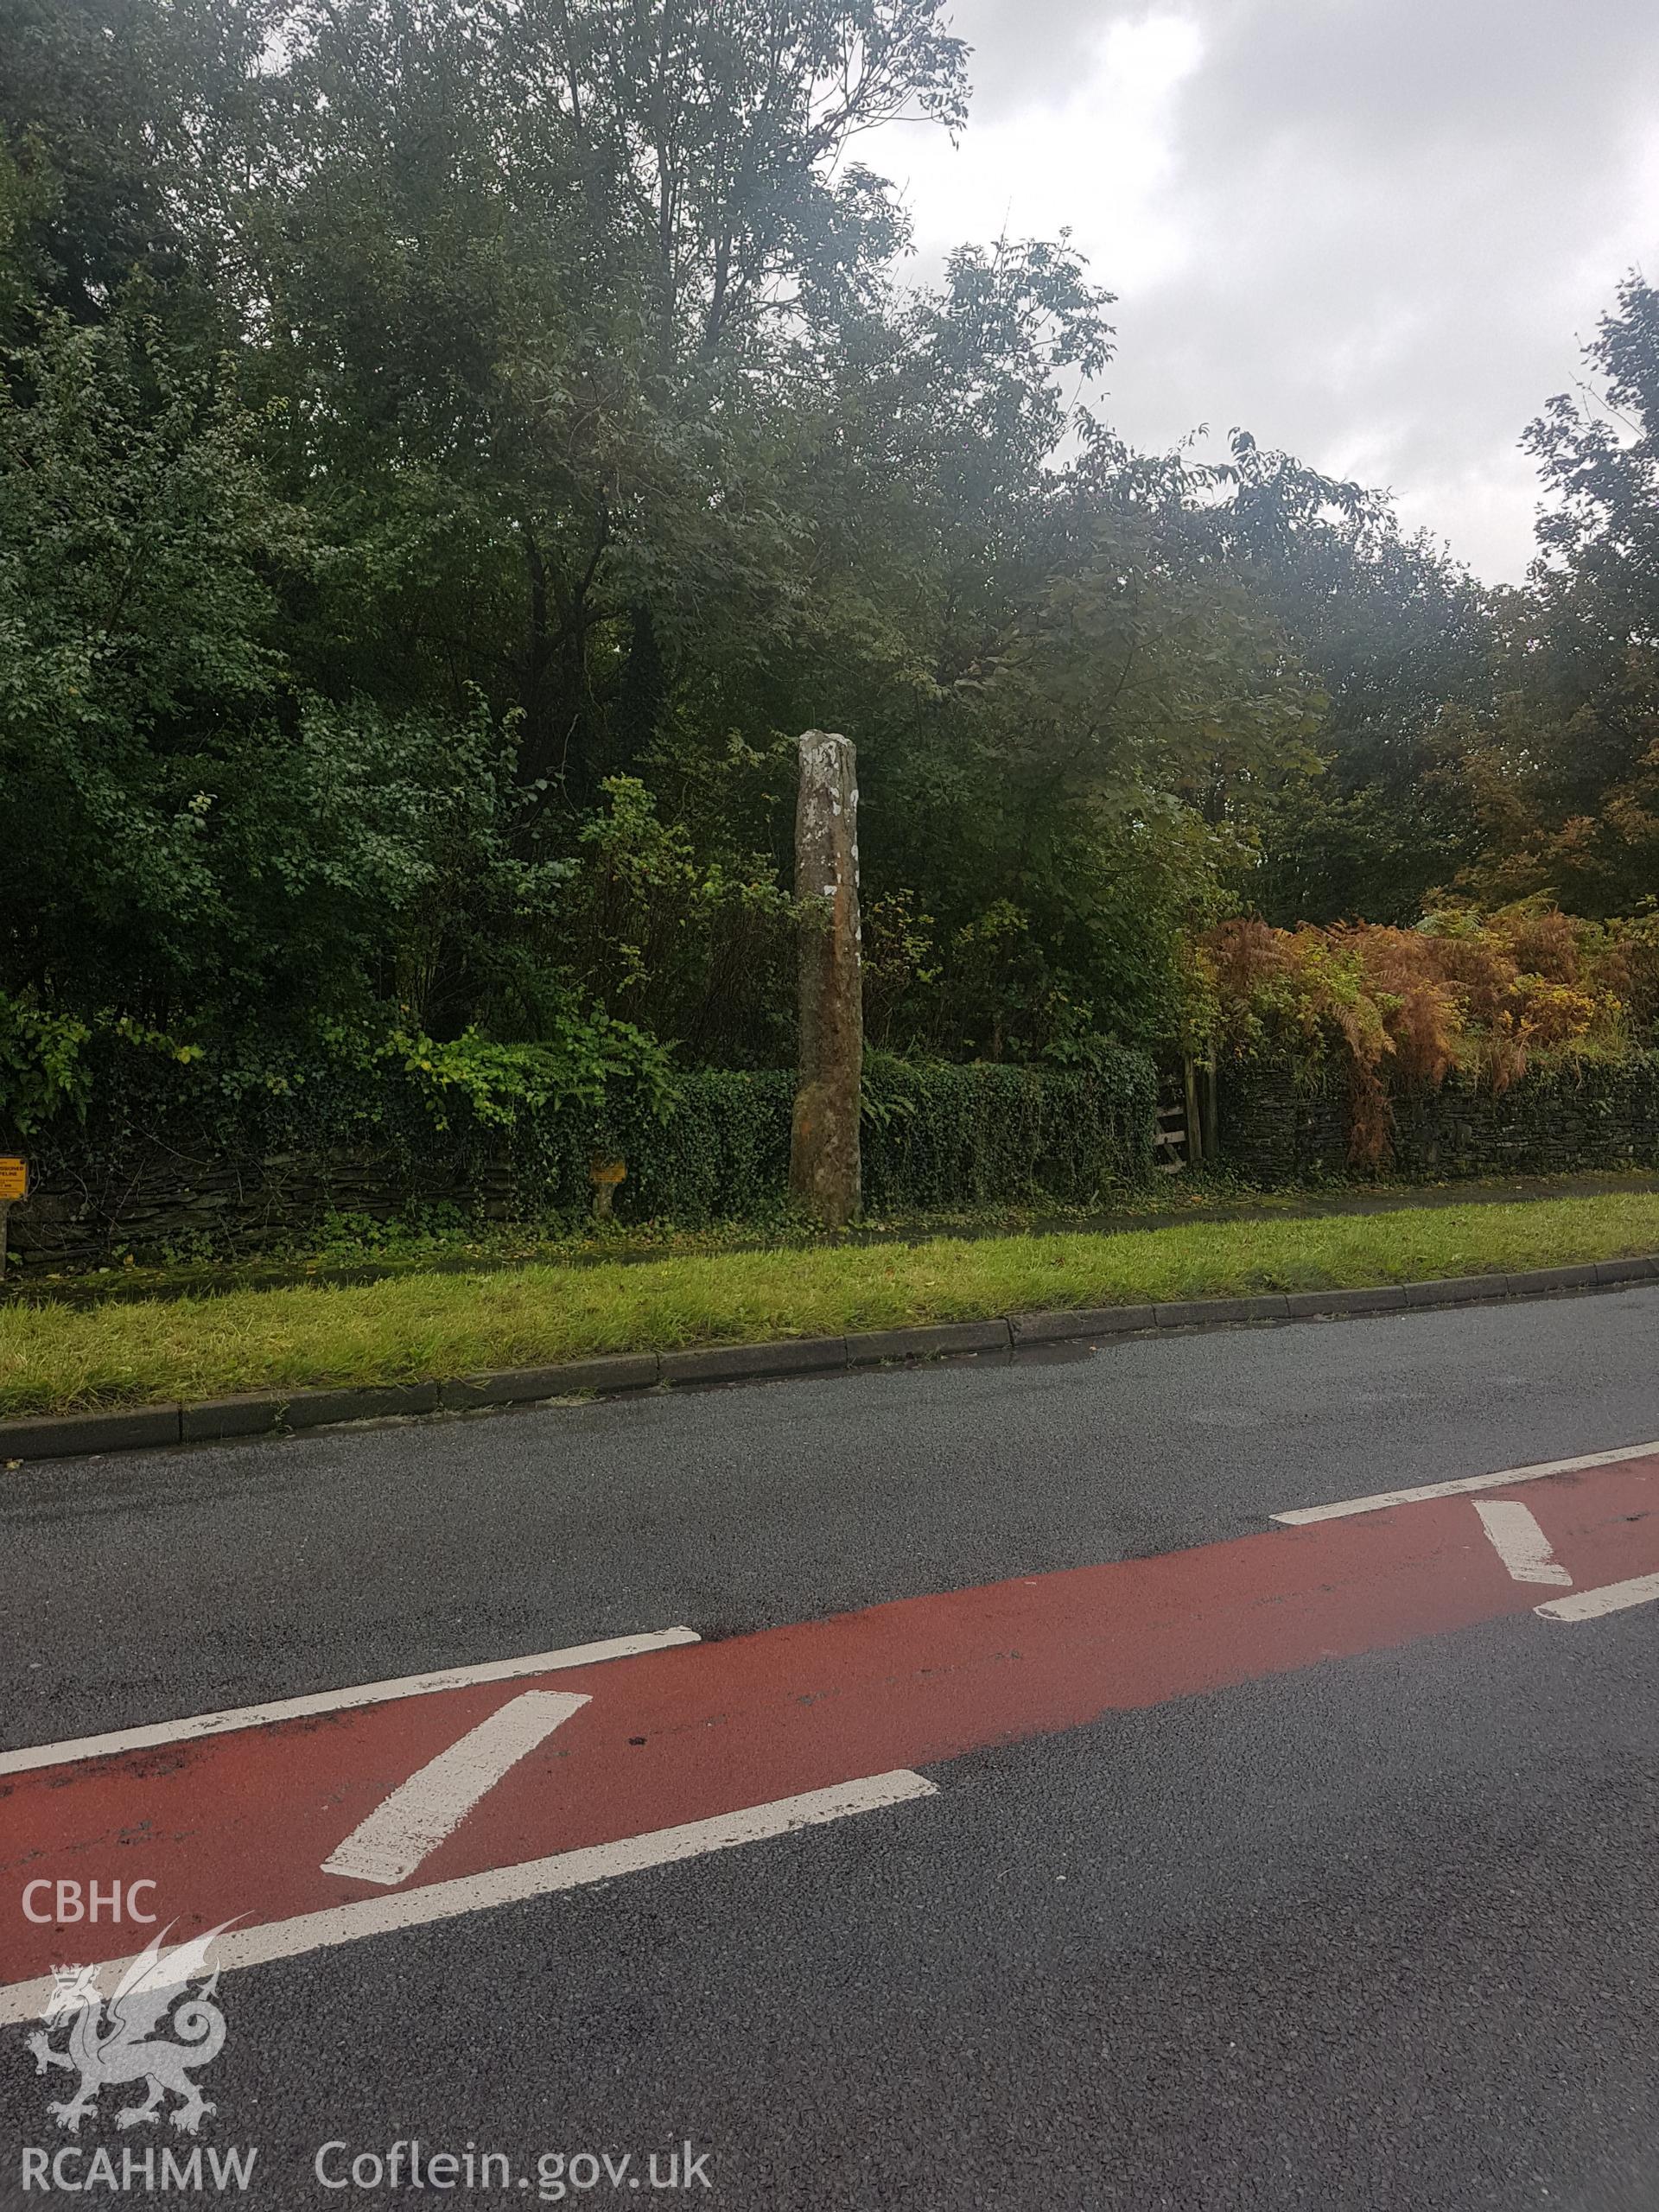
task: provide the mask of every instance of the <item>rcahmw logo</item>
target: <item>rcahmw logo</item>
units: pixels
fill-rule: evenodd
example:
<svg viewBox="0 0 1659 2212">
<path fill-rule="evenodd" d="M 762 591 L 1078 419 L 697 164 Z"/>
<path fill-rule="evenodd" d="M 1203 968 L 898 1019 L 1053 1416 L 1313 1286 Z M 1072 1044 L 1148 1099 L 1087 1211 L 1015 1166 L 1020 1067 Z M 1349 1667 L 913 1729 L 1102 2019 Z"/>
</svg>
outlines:
<svg viewBox="0 0 1659 2212">
<path fill-rule="evenodd" d="M 252 2179 L 258 2151 L 251 2146 L 223 2150 L 197 2146 L 186 2152 L 170 2147 L 124 2148 L 118 2154 L 103 2148 L 89 2152 L 68 2144 L 54 2151 L 30 2145 L 22 2151 L 22 2183 L 24 2191 L 73 2193 L 102 2190 L 119 2193 L 245 2192 Z"/>
<path fill-rule="evenodd" d="M 207 1969 L 207 1954 L 223 1927 L 168 1948 L 163 1930 L 129 1967 L 106 2003 L 95 1967 L 56 1967 L 41 2031 L 28 2038 L 40 2075 L 55 2068 L 79 2077 L 72 2094 L 47 2106 L 58 2126 L 74 2136 L 87 2113 L 97 2113 L 103 2089 L 143 2084 L 143 2099 L 117 2107 L 114 2124 L 124 2130 L 167 2118 L 174 2130 L 194 2135 L 214 2109 L 192 2075 L 218 2055 L 225 2039 L 226 2020 L 215 1999 L 219 1976 Z M 148 2149 L 115 2152 L 65 2144 L 55 2150 L 28 2145 L 21 2152 L 23 2190 L 245 2190 L 251 2179 L 257 2150 Z M 51 2031 L 65 2026 L 64 2048 L 55 2046 Z"/>
</svg>

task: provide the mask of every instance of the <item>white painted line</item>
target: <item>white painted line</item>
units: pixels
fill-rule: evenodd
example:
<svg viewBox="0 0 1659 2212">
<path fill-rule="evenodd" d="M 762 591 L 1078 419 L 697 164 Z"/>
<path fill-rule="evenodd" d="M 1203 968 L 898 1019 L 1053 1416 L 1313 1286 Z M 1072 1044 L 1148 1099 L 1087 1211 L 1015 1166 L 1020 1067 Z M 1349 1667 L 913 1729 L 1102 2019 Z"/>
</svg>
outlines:
<svg viewBox="0 0 1659 2212">
<path fill-rule="evenodd" d="M 1521 1501 L 1476 1499 L 1476 1508 L 1489 1538 L 1513 1580 L 1522 1583 L 1541 1583 L 1571 1586 L 1572 1578 L 1567 1569 L 1555 1560 L 1551 1544 L 1530 1509 Z"/>
<path fill-rule="evenodd" d="M 591 1699 L 582 1694 L 528 1691 L 512 1700 L 410 1776 L 349 1834 L 322 1866 L 323 1872 L 390 1887 L 402 1884 L 457 1827 L 477 1802 L 512 1769 Z"/>
<path fill-rule="evenodd" d="M 1328 1504 L 1281 1512 L 1270 1516 L 1281 1524 L 1300 1526 L 1421 1502 L 1522 1483 L 1659 1453 L 1659 1440 L 1486 1474 L 1343 1500 Z"/>
<path fill-rule="evenodd" d="M 1535 1608 L 1537 1614 L 1547 1619 L 1567 1622 L 1591 1620 L 1618 1611 L 1659 1600 L 1659 1573 L 1653 1573 L 1594 1589 L 1578 1592 L 1569 1598 L 1548 1601 Z"/>
<path fill-rule="evenodd" d="M 590 1665 L 701 1641 L 696 1631 L 682 1625 L 524 1656 L 378 1682 L 43 1745 L 0 1752 L 0 1775 L 24 1771 L 478 1684 Z"/>
<path fill-rule="evenodd" d="M 450 1881 L 418 1887 L 224 1934 L 214 1948 L 219 1971 L 243 1968 L 590 1885 L 937 1794 L 937 1785 L 913 1771 L 901 1770 L 846 1783 L 734 1812 Z M 51 1975 L 0 1987 L 0 2025 L 36 2019 L 52 1993 Z M 99 1969 L 106 1994 L 133 1961 L 130 1957 L 108 1962 Z"/>
</svg>

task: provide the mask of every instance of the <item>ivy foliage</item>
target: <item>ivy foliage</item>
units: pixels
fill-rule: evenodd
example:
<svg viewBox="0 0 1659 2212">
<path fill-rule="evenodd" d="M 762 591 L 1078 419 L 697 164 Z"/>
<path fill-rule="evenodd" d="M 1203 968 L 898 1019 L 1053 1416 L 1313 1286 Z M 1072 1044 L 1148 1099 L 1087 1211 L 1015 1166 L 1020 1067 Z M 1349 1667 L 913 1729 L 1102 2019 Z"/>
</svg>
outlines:
<svg viewBox="0 0 1659 2212">
<path fill-rule="evenodd" d="M 123 1241 L 122 1208 L 140 1185 L 188 1192 L 194 1176 L 232 1169 L 245 1195 L 269 1194 L 269 1230 L 299 1235 L 332 1208 L 331 1185 L 359 1190 L 366 1166 L 386 1203 L 410 1220 L 434 1206 L 575 1224 L 591 1213 L 595 1163 L 622 1160 L 626 1172 L 613 1200 L 619 1219 L 685 1224 L 776 1217 L 786 1187 L 794 1077 L 782 1070 L 675 1071 L 642 1033 L 606 1020 L 554 1047 L 496 1047 L 473 1035 L 449 1044 L 400 1033 L 369 1053 L 343 1031 L 332 1054 L 282 1068 L 232 1071 L 177 1055 L 166 1039 L 104 1034 L 86 1043 L 80 1074 L 90 1099 L 84 1123 L 53 1120 L 32 1146 L 41 1181 L 60 1193 L 76 1192 L 111 1249 Z M 1156 1081 L 1151 1061 L 1138 1052 L 1111 1049 L 1087 1072 L 930 1064 L 873 1054 L 867 1073 L 862 1133 L 868 1211 L 903 1215 L 976 1206 L 1086 1206 L 1145 1178 L 1151 1159 Z"/>
</svg>

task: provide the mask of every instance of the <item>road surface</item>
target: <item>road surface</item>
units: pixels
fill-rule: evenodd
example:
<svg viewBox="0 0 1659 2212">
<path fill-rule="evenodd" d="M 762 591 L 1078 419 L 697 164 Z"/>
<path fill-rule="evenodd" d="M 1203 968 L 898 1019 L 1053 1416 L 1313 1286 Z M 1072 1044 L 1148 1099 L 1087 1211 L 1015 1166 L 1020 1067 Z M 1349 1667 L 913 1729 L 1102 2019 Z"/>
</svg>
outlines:
<svg viewBox="0 0 1659 2212">
<path fill-rule="evenodd" d="M 747 2208 L 1630 2207 L 1659 2205 L 1659 1290 L 1195 1336 L 19 1471 L 3 1492 L 8 1578 L 0 1829 L 0 2205 L 155 2198 L 174 2177 L 270 2205 L 697 2202 Z M 207 2005 L 149 2021 L 175 2055 L 211 2015 L 213 2048 L 156 2088 L 151 2118 L 118 2128 L 145 2080 L 99 2083 L 136 2041 L 145 1944 L 188 1942 L 226 1924 L 188 1986 Z M 53 1986 L 68 1965 L 103 1965 L 101 2012 Z"/>
</svg>

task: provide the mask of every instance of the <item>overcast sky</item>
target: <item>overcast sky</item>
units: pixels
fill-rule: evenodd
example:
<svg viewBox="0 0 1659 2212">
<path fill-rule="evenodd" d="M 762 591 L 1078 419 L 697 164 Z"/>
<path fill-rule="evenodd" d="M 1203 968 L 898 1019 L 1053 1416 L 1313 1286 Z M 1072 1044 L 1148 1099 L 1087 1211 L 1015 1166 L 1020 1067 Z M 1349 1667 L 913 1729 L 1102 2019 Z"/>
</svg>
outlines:
<svg viewBox="0 0 1659 2212">
<path fill-rule="evenodd" d="M 1518 581 L 1529 560 L 1535 478 L 1516 442 L 1527 421 L 1581 372 L 1578 348 L 1631 265 L 1659 274 L 1659 0 L 958 0 L 953 27 L 973 45 L 973 118 L 957 150 L 938 131 L 897 125 L 862 155 L 906 188 L 923 274 L 962 238 L 1051 234 L 1068 222 L 1096 278 L 1117 293 L 1118 354 L 1105 380 L 1105 412 L 1137 444 L 1164 444 L 1206 423 L 1217 435 L 1238 423 L 1326 470 L 1392 488 L 1407 524 L 1427 526 L 1485 578 Z"/>
</svg>

